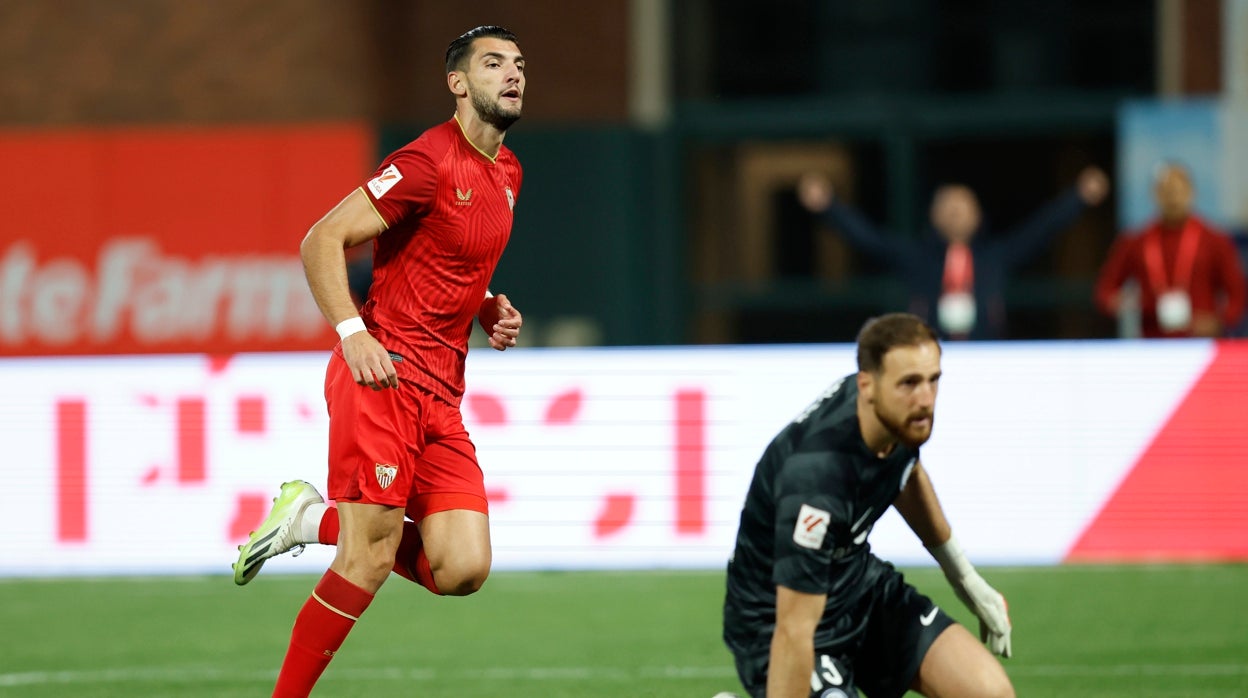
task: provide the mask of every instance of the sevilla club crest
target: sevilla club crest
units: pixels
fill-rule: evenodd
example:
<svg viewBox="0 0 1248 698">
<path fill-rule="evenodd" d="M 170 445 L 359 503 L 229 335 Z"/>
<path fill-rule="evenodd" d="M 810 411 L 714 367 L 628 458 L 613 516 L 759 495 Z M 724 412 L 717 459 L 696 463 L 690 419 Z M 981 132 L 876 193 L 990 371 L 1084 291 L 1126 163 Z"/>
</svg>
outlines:
<svg viewBox="0 0 1248 698">
<path fill-rule="evenodd" d="M 389 487 L 393 482 L 397 474 L 398 470 L 397 466 L 379 463 L 376 464 L 375 473 L 378 484 L 383 490 Z"/>
</svg>

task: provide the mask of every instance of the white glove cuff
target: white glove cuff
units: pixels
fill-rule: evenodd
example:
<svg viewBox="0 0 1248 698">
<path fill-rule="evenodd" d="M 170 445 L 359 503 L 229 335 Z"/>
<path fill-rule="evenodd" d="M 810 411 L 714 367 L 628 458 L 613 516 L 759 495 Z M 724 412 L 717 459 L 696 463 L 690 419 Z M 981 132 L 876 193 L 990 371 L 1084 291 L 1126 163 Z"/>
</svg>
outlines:
<svg viewBox="0 0 1248 698">
<path fill-rule="evenodd" d="M 928 549 L 948 577 L 963 578 L 975 573 L 975 569 L 962 550 L 956 538 L 952 536 L 944 543 Z"/>
</svg>

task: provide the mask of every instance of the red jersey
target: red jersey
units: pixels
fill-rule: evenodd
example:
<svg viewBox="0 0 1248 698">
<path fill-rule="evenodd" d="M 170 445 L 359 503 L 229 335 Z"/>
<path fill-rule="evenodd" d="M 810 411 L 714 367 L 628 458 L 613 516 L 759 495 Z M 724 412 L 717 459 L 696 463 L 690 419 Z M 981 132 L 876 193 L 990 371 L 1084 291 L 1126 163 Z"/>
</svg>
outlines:
<svg viewBox="0 0 1248 698">
<path fill-rule="evenodd" d="M 1245 280 L 1234 243 L 1230 238 L 1195 216 L 1190 216 L 1182 226 L 1166 226 L 1156 221 L 1137 234 L 1121 236 L 1114 244 L 1098 278 L 1095 290 L 1097 304 L 1104 312 L 1112 312 L 1111 301 L 1126 280 L 1135 279 L 1140 287 L 1141 329 L 1144 337 L 1165 337 L 1190 336 L 1187 331 L 1167 332 L 1160 327 L 1156 311 L 1158 296 L 1175 288 L 1188 294 L 1193 313 L 1216 313 L 1224 329 L 1237 325 L 1245 309 Z"/>
<path fill-rule="evenodd" d="M 464 368 L 471 328 L 499 259 L 510 237 L 513 205 L 521 187 L 522 170 L 514 154 L 503 145 L 493 160 L 470 143 L 456 118 L 432 128 L 385 159 L 363 189 L 387 228 L 374 242 L 373 281 L 361 315 L 374 337 L 386 348 L 403 356 L 403 361 L 395 364 L 402 380 L 410 380 L 457 406 L 464 391 Z"/>
</svg>

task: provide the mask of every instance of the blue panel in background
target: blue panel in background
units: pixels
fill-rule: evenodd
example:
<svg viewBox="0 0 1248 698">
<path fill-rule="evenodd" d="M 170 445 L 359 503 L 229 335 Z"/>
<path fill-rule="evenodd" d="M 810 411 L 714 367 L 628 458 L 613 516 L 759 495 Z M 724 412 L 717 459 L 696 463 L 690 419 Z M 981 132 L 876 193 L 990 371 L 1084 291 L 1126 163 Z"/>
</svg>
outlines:
<svg viewBox="0 0 1248 698">
<path fill-rule="evenodd" d="M 1209 100 L 1160 101 L 1152 100 L 1127 102 L 1120 108 L 1118 116 L 1118 220 L 1123 229 L 1137 229 L 1156 215 L 1152 192 L 1152 178 L 1157 166 L 1167 160 L 1181 160 L 1191 171 L 1195 180 L 1197 213 L 1219 226 L 1229 227 L 1224 208 L 1219 200 L 1220 179 L 1223 171 L 1222 160 L 1225 145 L 1222 131 L 1219 101 Z"/>
</svg>

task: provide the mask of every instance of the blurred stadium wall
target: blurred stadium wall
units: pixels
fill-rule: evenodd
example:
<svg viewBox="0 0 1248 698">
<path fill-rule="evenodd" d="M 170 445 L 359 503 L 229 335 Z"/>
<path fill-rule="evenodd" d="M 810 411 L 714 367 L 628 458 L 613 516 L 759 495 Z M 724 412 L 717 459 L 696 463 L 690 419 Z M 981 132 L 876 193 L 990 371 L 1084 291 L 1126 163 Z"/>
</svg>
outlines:
<svg viewBox="0 0 1248 698">
<path fill-rule="evenodd" d="M 151 190 L 151 200 L 171 197 L 158 178 L 131 176 L 151 166 L 130 145 L 98 146 L 101 132 L 150 129 L 158 141 L 168 129 L 352 127 L 372 146 L 308 167 L 281 158 L 314 146 L 291 140 L 249 160 L 247 149 L 206 146 L 167 161 L 166 170 L 259 170 L 277 193 L 237 212 L 238 237 L 256 239 L 258 255 L 290 250 L 307 226 L 391 149 L 450 113 L 440 62 L 448 38 L 479 22 L 501 22 L 518 32 L 533 70 L 525 118 L 508 139 L 527 167 L 512 245 L 496 281 L 525 303 L 535 343 L 607 345 L 850 340 L 865 316 L 903 305 L 902 289 L 884 270 L 823 231 L 793 201 L 795 177 L 812 167 L 830 173 L 847 201 L 898 234 L 920 235 L 932 187 L 954 179 L 978 190 L 994 228 L 1005 229 L 1066 188 L 1083 165 L 1102 165 L 1122 196 L 1140 173 L 1122 170 L 1121 107 L 1160 98 L 1244 99 L 1244 0 L 1188 0 L 967 4 L 902 0 L 832 3 L 615 0 L 581 6 L 546 0 L 519 5 L 488 1 L 461 7 L 424 3 L 297 1 L 186 4 L 156 0 L 123 3 L 0 1 L 0 123 L 8 143 L 32 142 L 32 134 L 83 140 L 85 163 L 55 151 L 3 152 L 5 187 L 5 210 L 56 212 L 64 189 L 30 183 L 112 176 L 114 189 Z M 1118 327 L 1092 308 L 1091 281 L 1123 219 L 1107 204 L 1091 211 L 1016 275 L 1008 291 L 1011 338 L 1111 337 Z M 100 207 L 113 198 L 94 190 L 61 218 L 31 213 L 0 229 L 0 254 L 13 280 L 23 264 L 44 268 L 66 253 L 44 242 L 71 225 L 79 264 L 89 268 L 113 238 L 144 234 L 165 252 L 180 229 L 136 230 Z M 219 220 L 234 190 L 181 190 L 181 221 Z M 292 168 L 324 177 L 325 191 L 283 176 Z M 1242 166 L 1218 190 L 1243 186 Z M 1244 149 L 1242 128 L 1231 133 L 1231 148 Z M 208 250 L 190 250 L 191 264 Z"/>
</svg>

